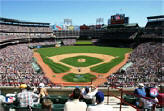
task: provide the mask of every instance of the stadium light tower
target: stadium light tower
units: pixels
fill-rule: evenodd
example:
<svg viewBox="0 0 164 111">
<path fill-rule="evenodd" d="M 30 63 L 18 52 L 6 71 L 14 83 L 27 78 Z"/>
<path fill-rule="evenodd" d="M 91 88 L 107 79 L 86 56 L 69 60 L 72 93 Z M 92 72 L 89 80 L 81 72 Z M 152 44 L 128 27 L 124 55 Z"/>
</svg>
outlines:
<svg viewBox="0 0 164 111">
<path fill-rule="evenodd" d="M 72 19 L 64 19 L 64 23 L 67 27 L 68 26 L 72 25 Z"/>
<path fill-rule="evenodd" d="M 96 25 L 100 25 L 104 24 L 104 18 L 97 18 L 96 21 Z"/>
<path fill-rule="evenodd" d="M 67 30 L 68 30 L 68 27 L 72 25 L 72 19 L 64 19 L 64 29 Z"/>
</svg>

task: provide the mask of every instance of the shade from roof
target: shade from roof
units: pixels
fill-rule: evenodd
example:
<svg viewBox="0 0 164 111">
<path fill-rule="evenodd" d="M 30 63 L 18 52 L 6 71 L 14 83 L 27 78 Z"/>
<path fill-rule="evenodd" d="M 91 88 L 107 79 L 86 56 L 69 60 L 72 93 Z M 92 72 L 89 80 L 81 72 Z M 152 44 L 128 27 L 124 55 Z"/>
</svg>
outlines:
<svg viewBox="0 0 164 111">
<path fill-rule="evenodd" d="M 50 23 L 46 23 L 36 22 L 30 22 L 22 21 L 14 19 L 6 18 L 0 17 L 0 21 L 7 22 L 17 23 L 30 24 L 35 24 L 46 25 L 50 25 Z"/>
</svg>

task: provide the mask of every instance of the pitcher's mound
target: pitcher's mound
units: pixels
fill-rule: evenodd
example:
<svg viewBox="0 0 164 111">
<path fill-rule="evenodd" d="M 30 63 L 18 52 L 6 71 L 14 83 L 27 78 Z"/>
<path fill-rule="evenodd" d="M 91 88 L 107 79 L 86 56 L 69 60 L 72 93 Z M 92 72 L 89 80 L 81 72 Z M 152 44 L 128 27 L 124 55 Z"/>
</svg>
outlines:
<svg viewBox="0 0 164 111">
<path fill-rule="evenodd" d="M 76 68 L 78 67 L 75 67 L 71 68 L 70 72 L 72 72 L 78 74 L 83 74 L 90 73 L 90 71 L 91 73 L 90 68 L 86 67 L 80 67 Z"/>
<path fill-rule="evenodd" d="M 86 62 L 86 59 L 78 59 L 78 62 Z"/>
</svg>

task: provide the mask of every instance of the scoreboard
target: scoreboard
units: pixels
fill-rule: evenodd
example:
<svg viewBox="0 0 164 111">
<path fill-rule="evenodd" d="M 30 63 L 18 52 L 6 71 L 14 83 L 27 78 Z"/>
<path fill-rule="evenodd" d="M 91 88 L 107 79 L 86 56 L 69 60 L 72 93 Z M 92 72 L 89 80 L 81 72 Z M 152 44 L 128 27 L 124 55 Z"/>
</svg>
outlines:
<svg viewBox="0 0 164 111">
<path fill-rule="evenodd" d="M 123 24 L 127 23 L 128 25 L 129 21 L 129 17 L 125 17 L 125 14 L 115 14 L 117 15 L 112 15 L 111 18 L 110 22 L 112 23 L 110 24 Z"/>
</svg>

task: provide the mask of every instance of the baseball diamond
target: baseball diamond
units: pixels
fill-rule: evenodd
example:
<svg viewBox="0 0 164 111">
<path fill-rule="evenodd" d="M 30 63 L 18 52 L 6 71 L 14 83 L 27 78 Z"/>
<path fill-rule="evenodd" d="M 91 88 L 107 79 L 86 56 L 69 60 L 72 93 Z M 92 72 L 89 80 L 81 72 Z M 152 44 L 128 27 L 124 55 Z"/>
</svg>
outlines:
<svg viewBox="0 0 164 111">
<path fill-rule="evenodd" d="M 78 2 L 73 2 L 76 0 L 65 0 L 53 1 L 47 0 L 17 1 L 3 0 L 0 3 L 1 14 L 0 15 L 0 111 L 28 111 L 38 110 L 55 111 L 136 111 L 143 110 L 162 111 L 164 108 L 164 81 L 164 62 L 163 55 L 164 45 L 163 41 L 164 35 L 163 31 L 164 27 L 164 16 L 161 12 L 161 0 L 146 0 L 141 2 L 137 1 L 133 2 L 118 0 L 120 1 L 86 0 L 78 0 Z"/>
<path fill-rule="evenodd" d="M 62 47 L 56 48 L 52 47 L 48 48 L 41 48 L 36 51 L 38 52 L 34 52 L 34 57 L 38 59 L 38 63 L 41 67 L 45 73 L 45 74 L 53 83 L 58 84 L 72 83 L 73 84 L 75 83 L 81 85 L 86 84 L 90 84 L 91 81 L 96 78 L 95 82 L 99 80 L 103 77 L 104 78 L 117 71 L 123 64 L 119 64 L 125 60 L 125 54 L 130 52 L 132 50 L 129 48 L 115 48 L 111 47 L 91 46 L 64 46 Z M 86 61 L 84 62 L 78 62 L 79 59 L 83 59 Z M 114 67 L 119 67 L 117 68 L 111 72 L 110 72 Z"/>
</svg>

